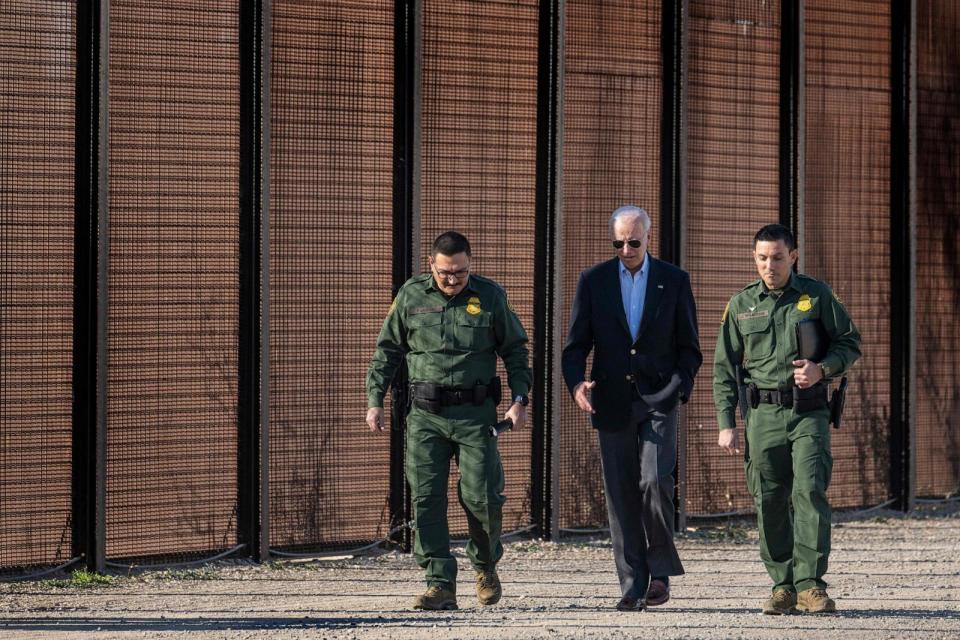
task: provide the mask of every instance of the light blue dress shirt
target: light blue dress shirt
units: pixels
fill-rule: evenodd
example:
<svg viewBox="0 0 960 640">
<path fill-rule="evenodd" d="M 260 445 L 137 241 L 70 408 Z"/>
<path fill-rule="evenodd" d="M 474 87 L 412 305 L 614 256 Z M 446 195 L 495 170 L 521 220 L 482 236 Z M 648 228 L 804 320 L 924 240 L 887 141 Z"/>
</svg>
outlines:
<svg viewBox="0 0 960 640">
<path fill-rule="evenodd" d="M 640 270 L 635 274 L 631 274 L 621 261 L 619 262 L 620 284 L 623 305 L 631 335 L 634 340 L 637 338 L 644 308 L 650 260 L 646 253 Z"/>
</svg>

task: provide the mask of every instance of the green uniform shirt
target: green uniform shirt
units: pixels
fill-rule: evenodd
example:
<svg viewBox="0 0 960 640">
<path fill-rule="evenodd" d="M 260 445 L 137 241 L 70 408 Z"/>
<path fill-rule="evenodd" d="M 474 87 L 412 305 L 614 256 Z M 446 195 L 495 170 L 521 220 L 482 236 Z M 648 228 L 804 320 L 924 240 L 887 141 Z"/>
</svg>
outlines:
<svg viewBox="0 0 960 640">
<path fill-rule="evenodd" d="M 513 397 L 529 393 L 532 377 L 528 364 L 528 338 L 518 317 L 508 303 L 504 290 L 492 280 L 471 274 L 465 288 L 453 298 L 448 298 L 436 287 L 432 274 L 428 273 L 409 279 L 399 291 L 382 327 L 366 379 L 368 407 L 382 407 L 386 390 L 405 355 L 410 381 L 440 384 L 445 386 L 465 388 L 487 383 L 495 376 L 497 354 L 503 359 Z"/>
<path fill-rule="evenodd" d="M 753 282 L 732 297 L 725 310 L 715 352 L 713 390 L 720 430 L 735 428 L 735 410 L 738 394 L 735 366 L 741 363 L 747 374 L 747 380 L 764 389 L 774 389 L 793 384 L 794 360 L 799 359 L 795 325 L 802 320 L 820 318 L 831 340 L 828 352 L 821 364 L 826 378 L 834 378 L 843 374 L 860 356 L 860 334 L 843 306 L 827 285 L 805 275 L 791 274 L 790 281 L 782 291 L 770 291 L 761 280 Z"/>
</svg>

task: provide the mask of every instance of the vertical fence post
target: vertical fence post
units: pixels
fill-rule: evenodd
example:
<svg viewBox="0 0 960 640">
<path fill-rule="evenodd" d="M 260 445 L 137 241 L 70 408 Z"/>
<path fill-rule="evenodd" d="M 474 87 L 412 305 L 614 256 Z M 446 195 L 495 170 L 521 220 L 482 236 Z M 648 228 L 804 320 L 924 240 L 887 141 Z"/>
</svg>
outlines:
<svg viewBox="0 0 960 640">
<path fill-rule="evenodd" d="M 684 153 L 682 119 L 684 106 L 683 101 L 683 60 L 684 14 L 687 5 L 686 1 L 680 3 L 664 0 L 661 10 L 661 55 L 660 190 L 660 258 L 679 266 L 683 266 L 683 223 Z M 678 409 L 677 455 L 675 473 L 676 480 L 674 496 L 675 510 L 674 528 L 679 531 L 686 527 L 686 454 L 685 407 Z"/>
<path fill-rule="evenodd" d="M 413 273 L 415 224 L 414 211 L 414 189 L 416 128 L 417 68 L 417 4 L 415 0 L 396 0 L 394 18 L 394 91 L 393 164 L 393 296 Z M 404 363 L 391 384 L 390 475 L 390 530 L 397 529 L 410 520 L 410 498 L 404 474 L 404 454 L 405 418 L 408 392 L 406 367 Z M 390 536 L 404 551 L 410 551 L 412 540 L 411 531 L 405 526 Z"/>
<path fill-rule="evenodd" d="M 555 343 L 558 339 L 555 324 L 555 304 L 561 272 L 556 265 L 559 237 L 557 231 L 558 209 L 558 182 L 560 155 L 560 79 L 562 64 L 561 52 L 563 0 L 542 0 L 539 5 L 538 25 L 537 126 L 534 265 L 536 272 L 545 276 L 534 291 L 533 368 L 531 474 L 531 515 L 537 536 L 549 539 L 554 534 L 553 518 L 552 447 L 556 412 L 555 383 L 559 384 L 559 377 L 555 376 Z"/>
<path fill-rule="evenodd" d="M 682 68 L 683 12 L 686 2 L 678 3 L 665 0 L 662 4 L 661 15 L 661 112 L 660 135 L 661 178 L 660 191 L 660 259 L 680 265 L 681 249 L 681 213 L 679 208 L 681 193 L 681 175 L 680 166 Z"/>
<path fill-rule="evenodd" d="M 804 232 L 800 218 L 799 180 L 801 160 L 800 153 L 800 134 L 803 116 L 800 98 L 802 79 L 800 73 L 802 53 L 800 44 L 802 0 L 781 2 L 779 122 L 779 222 L 793 231 L 800 247 L 804 246 L 802 239 Z M 803 271 L 803 258 L 798 261 L 797 269 Z"/>
<path fill-rule="evenodd" d="M 83 556 L 87 570 L 102 572 L 105 567 L 106 389 L 107 264 L 109 234 L 107 181 L 108 177 L 107 120 L 108 0 L 82 0 L 77 3 L 76 26 L 75 150 L 74 306 L 72 434 L 72 546 L 74 556 Z"/>
<path fill-rule="evenodd" d="M 238 432 L 237 472 L 238 488 L 237 522 L 239 543 L 246 544 L 246 552 L 258 562 L 269 558 L 269 495 L 268 426 L 261 414 L 261 385 L 268 387 L 269 373 L 260 346 L 269 342 L 261 323 L 262 303 L 261 277 L 264 273 L 262 257 L 269 253 L 263 234 L 266 217 L 263 198 L 264 120 L 263 72 L 265 67 L 263 17 L 269 9 L 269 0 L 240 0 L 239 33 L 240 106 L 239 263 Z"/>
<path fill-rule="evenodd" d="M 898 510 L 909 511 L 913 506 L 915 483 L 914 434 L 911 428 L 914 344 L 914 325 L 913 320 L 914 298 L 915 215 L 913 191 L 915 169 L 915 110 L 910 107 L 916 102 L 913 94 L 915 73 L 914 35 L 915 31 L 915 4 L 910 0 L 896 0 L 891 5 L 891 123 L 890 230 L 903 229 L 906 233 L 890 233 L 890 276 L 891 280 L 890 327 L 891 334 L 890 381 L 890 493 Z"/>
</svg>

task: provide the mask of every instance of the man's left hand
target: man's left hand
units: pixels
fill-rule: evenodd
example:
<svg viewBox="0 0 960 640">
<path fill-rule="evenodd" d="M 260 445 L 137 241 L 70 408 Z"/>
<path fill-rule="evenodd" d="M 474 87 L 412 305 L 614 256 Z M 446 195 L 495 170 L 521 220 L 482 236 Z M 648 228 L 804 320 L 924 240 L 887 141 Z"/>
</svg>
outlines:
<svg viewBox="0 0 960 640">
<path fill-rule="evenodd" d="M 515 431 L 523 427 L 526 420 L 526 408 L 519 403 L 514 402 L 505 414 L 504 419 L 508 418 L 512 419 Z"/>
<path fill-rule="evenodd" d="M 796 386 L 802 389 L 808 388 L 820 381 L 823 377 L 822 370 L 818 364 L 806 359 L 791 361 L 795 367 L 794 374 L 794 378 Z"/>
</svg>

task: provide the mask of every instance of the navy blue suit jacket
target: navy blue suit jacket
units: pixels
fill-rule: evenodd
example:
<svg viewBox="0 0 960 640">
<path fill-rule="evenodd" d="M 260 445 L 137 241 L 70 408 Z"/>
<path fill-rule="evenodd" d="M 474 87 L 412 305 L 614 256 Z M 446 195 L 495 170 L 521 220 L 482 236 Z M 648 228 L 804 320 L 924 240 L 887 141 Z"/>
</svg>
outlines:
<svg viewBox="0 0 960 640">
<path fill-rule="evenodd" d="M 652 409 L 666 413 L 690 398 L 695 376 L 702 362 L 698 333 L 696 309 L 688 274 L 675 266 L 646 255 L 651 260 L 643 313 L 637 339 L 633 340 L 629 330 L 620 290 L 619 258 L 614 258 L 585 270 L 580 277 L 573 305 L 568 335 L 562 354 L 562 369 L 565 382 L 571 394 L 578 383 L 584 381 L 588 354 L 593 350 L 593 360 L 590 379 L 596 381 L 591 401 L 596 413 L 591 416 L 593 427 L 605 430 L 617 430 L 626 427 L 631 417 L 633 399 L 639 394 Z"/>
</svg>

